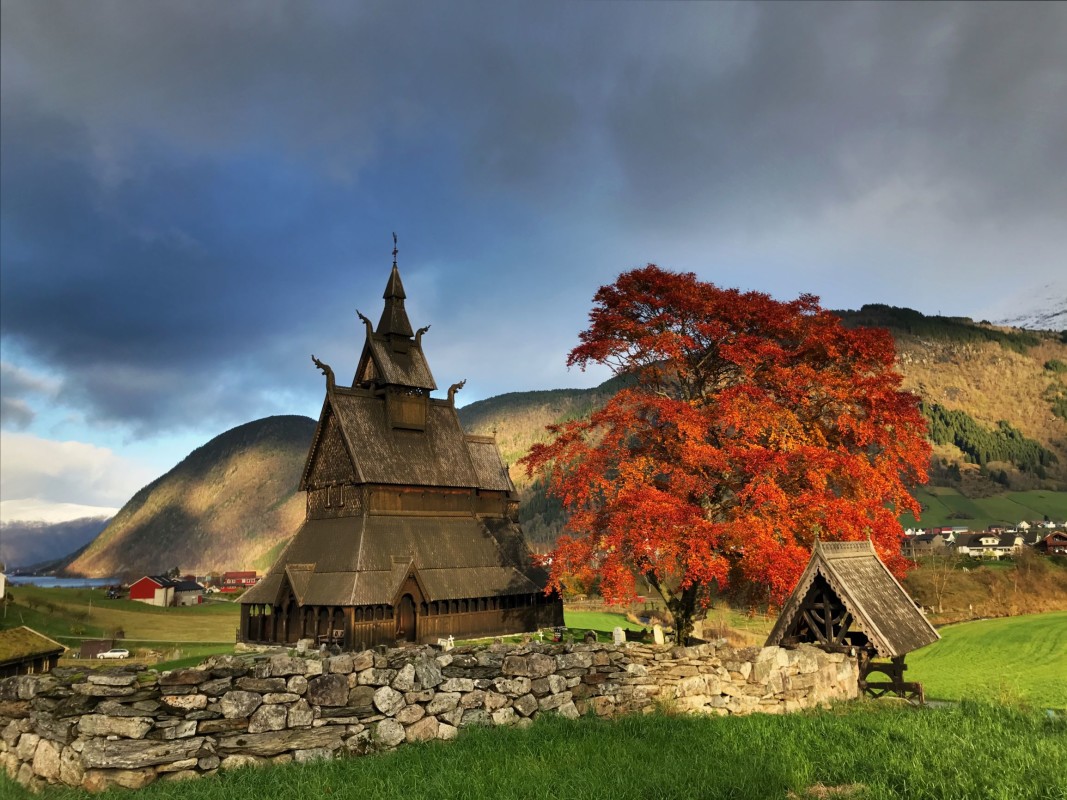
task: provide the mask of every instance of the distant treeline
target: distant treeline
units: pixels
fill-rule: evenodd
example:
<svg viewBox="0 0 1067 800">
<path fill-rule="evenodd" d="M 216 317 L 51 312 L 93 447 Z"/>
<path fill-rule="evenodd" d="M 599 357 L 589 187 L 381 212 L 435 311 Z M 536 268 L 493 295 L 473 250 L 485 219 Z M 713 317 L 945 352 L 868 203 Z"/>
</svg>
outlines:
<svg viewBox="0 0 1067 800">
<path fill-rule="evenodd" d="M 1056 455 L 1036 441 L 1028 438 L 1006 421 L 1000 421 L 995 428 L 989 428 L 978 423 L 965 412 L 947 409 L 938 404 L 922 403 L 921 409 L 928 422 L 930 439 L 937 444 L 953 444 L 966 454 L 970 460 L 983 466 L 992 461 L 1011 463 L 1021 470 L 1034 473 L 1039 477 L 1045 477 L 1046 468 L 1056 462 Z"/>
<path fill-rule="evenodd" d="M 934 315 L 928 316 L 909 308 L 903 308 L 880 304 L 866 304 L 858 311 L 834 311 L 849 327 L 883 327 L 926 338 L 965 343 L 995 342 L 1006 348 L 1022 353 L 1041 342 L 1040 336 L 1032 332 L 1019 330 L 1007 332 L 988 327 L 988 323 L 977 324 L 969 318 Z"/>
</svg>

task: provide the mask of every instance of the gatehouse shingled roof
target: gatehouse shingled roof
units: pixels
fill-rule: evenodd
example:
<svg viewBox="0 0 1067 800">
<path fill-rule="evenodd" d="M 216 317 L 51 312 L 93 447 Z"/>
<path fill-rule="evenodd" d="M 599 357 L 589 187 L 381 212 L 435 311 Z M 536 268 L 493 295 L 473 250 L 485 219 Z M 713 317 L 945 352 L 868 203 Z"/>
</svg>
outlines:
<svg viewBox="0 0 1067 800">
<path fill-rule="evenodd" d="M 779 645 L 792 627 L 807 592 L 818 575 L 824 578 L 853 617 L 853 629 L 863 631 L 879 655 L 883 657 L 900 656 L 937 641 L 940 636 L 907 593 L 878 557 L 871 542 L 817 542 L 809 563 L 785 605 L 767 641 L 766 646 Z"/>
</svg>

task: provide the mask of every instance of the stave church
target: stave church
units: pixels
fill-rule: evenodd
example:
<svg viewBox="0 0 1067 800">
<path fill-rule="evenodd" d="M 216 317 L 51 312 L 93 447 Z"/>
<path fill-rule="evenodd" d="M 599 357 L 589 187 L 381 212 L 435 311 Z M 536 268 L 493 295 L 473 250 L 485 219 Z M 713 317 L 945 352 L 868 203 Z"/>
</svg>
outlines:
<svg viewBox="0 0 1067 800">
<path fill-rule="evenodd" d="M 422 347 L 427 327 L 414 332 L 405 309 L 405 292 L 395 258 L 384 294 L 384 308 L 376 329 L 364 315 L 365 340 L 351 387 L 337 386 L 332 368 L 312 357 L 327 379 L 325 398 L 300 483 L 307 501 L 305 522 L 264 578 L 241 597 L 240 640 L 251 643 L 288 644 L 304 638 L 353 650 L 384 644 L 435 642 L 442 637 L 473 638 L 519 633 L 563 624 L 562 602 L 556 594 L 546 595 L 547 573 L 534 562 L 518 522 L 518 494 L 492 437 L 465 435 L 456 412 L 455 395 L 462 383 L 452 385 L 444 399 L 431 396 L 437 388 Z"/>
</svg>

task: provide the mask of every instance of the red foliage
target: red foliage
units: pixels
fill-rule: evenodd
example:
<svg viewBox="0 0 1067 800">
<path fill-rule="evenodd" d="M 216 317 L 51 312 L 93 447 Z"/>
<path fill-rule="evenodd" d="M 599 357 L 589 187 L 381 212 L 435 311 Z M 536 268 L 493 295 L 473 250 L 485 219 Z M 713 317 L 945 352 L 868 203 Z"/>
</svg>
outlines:
<svg viewBox="0 0 1067 800">
<path fill-rule="evenodd" d="M 568 528 L 551 557 L 553 586 L 569 573 L 586 580 L 598 575 L 606 599 L 624 601 L 635 595 L 635 573 L 645 575 L 677 597 L 687 593 L 699 600 L 713 584 L 724 590 L 731 580 L 764 586 L 768 599 L 777 602 L 789 594 L 808 559 L 814 539 L 857 540 L 870 536 L 881 558 L 899 576 L 905 569 L 897 513 L 920 511 L 905 487 L 924 482 L 930 452 L 916 397 L 900 389 L 891 335 L 878 329 L 846 329 L 809 294 L 785 304 L 760 293 L 719 288 L 688 273 L 672 273 L 652 265 L 625 273 L 596 293 L 589 326 L 568 358 L 568 365 L 604 364 L 637 380 L 589 418 L 551 427 L 552 441 L 536 445 L 523 461 L 529 473 L 548 468 L 551 489 L 571 512 Z"/>
</svg>

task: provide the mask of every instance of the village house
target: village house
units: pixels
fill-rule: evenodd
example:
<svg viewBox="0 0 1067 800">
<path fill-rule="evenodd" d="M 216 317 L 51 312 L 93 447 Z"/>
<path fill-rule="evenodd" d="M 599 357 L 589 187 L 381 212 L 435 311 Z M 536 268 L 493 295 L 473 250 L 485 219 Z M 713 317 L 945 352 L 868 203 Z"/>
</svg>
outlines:
<svg viewBox="0 0 1067 800">
<path fill-rule="evenodd" d="M 1059 531 L 1055 531 L 1043 539 L 1042 544 L 1042 549 L 1049 555 L 1067 555 L 1067 532 Z"/>
<path fill-rule="evenodd" d="M 256 585 L 259 579 L 257 571 L 229 571 L 222 574 L 221 580 L 220 591 L 227 593 L 231 593 L 244 590 Z"/>
<path fill-rule="evenodd" d="M 197 605 L 202 602 L 204 589 L 201 585 L 196 582 L 156 575 L 143 577 L 130 586 L 129 599 L 161 607 Z"/>
<path fill-rule="evenodd" d="M 998 559 L 1006 556 L 1010 556 L 1019 551 L 1023 546 L 1023 538 L 1019 533 L 1011 532 L 1000 534 L 989 532 L 958 535 L 955 544 L 957 553 L 962 556 L 969 556 L 975 558 Z"/>
<path fill-rule="evenodd" d="M 265 577 L 243 595 L 240 638 L 247 642 L 290 643 L 306 638 L 354 649 L 399 642 L 434 642 L 443 637 L 487 637 L 563 625 L 561 598 L 544 594 L 548 574 L 535 563 L 517 521 L 518 495 L 492 437 L 465 435 L 456 412 L 455 395 L 464 382 L 451 385 L 445 399 L 430 397 L 436 386 L 421 345 L 428 327 L 413 331 L 404 306 L 406 295 L 395 261 L 384 292 L 385 305 L 377 328 L 362 314 L 366 338 L 351 387 L 338 386 L 331 367 L 315 359 L 326 378 L 326 395 L 299 487 L 307 493 L 306 521 Z"/>
</svg>

